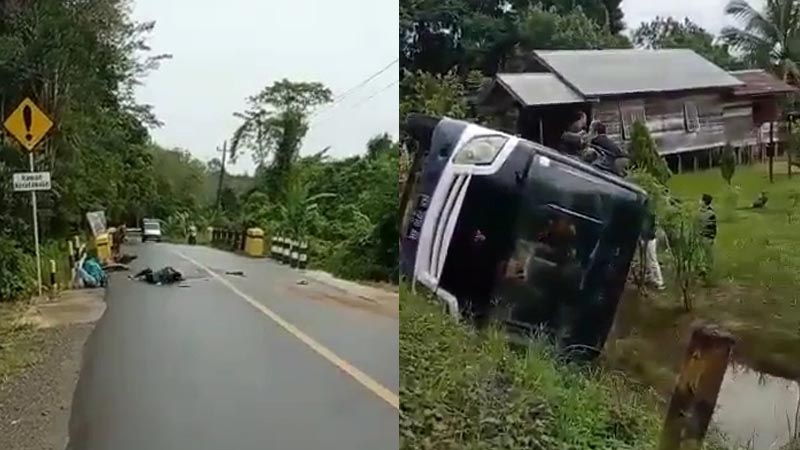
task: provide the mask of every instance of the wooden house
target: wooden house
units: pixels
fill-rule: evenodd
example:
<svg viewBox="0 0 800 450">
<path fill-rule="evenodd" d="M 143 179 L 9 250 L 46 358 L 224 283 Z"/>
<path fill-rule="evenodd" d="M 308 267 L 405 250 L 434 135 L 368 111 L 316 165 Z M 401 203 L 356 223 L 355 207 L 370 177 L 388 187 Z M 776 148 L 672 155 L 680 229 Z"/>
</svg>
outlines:
<svg viewBox="0 0 800 450">
<path fill-rule="evenodd" d="M 759 121 L 753 117 L 753 105 L 758 94 L 745 75 L 728 73 L 689 49 L 642 50 L 638 49 L 535 51 L 524 73 L 500 73 L 477 98 L 478 109 L 482 114 L 497 118 L 494 126 L 555 148 L 561 135 L 579 111 L 584 111 L 591 120 L 600 120 L 606 125 L 609 136 L 625 146 L 629 142 L 632 124 L 639 119 L 645 123 L 657 144 L 659 153 L 664 156 L 673 171 L 709 166 L 714 163 L 713 153 L 728 143 L 739 146 L 756 144 L 754 129 Z M 772 99 L 786 92 L 784 85 L 778 94 L 765 96 Z"/>
</svg>

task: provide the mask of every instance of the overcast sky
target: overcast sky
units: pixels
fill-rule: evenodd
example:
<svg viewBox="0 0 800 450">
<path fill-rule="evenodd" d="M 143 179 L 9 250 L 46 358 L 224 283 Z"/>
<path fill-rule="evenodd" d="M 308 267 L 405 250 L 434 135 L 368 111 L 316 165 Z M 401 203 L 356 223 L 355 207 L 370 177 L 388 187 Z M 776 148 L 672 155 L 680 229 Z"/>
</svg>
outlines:
<svg viewBox="0 0 800 450">
<path fill-rule="evenodd" d="M 174 56 L 147 78 L 137 93 L 139 101 L 154 105 L 157 117 L 166 124 L 152 133 L 157 142 L 163 146 L 186 148 L 203 161 L 217 156 L 214 149 L 231 136 L 239 122 L 231 113 L 245 109 L 245 99 L 275 81 L 281 79 L 324 82 L 336 95 L 345 92 L 396 59 L 398 55 L 398 0 L 305 0 L 279 1 L 227 0 L 223 2 L 187 0 L 135 0 L 133 13 L 136 20 L 156 20 L 156 26 L 150 42 L 155 53 L 170 53 Z M 312 153 L 332 145 L 331 156 L 347 156 L 363 152 L 370 136 L 384 132 L 397 136 L 398 119 L 398 69 L 396 65 L 347 96 L 336 106 L 316 117 L 304 142 L 302 153 Z M 233 171 L 254 170 L 251 158 L 240 159 Z"/>
<path fill-rule="evenodd" d="M 245 109 L 245 98 L 281 78 L 323 82 L 340 95 L 398 58 L 398 0 L 309 0 L 275 1 L 229 0 L 222 2 L 183 0 L 134 0 L 134 17 L 138 20 L 156 20 L 156 27 L 150 41 L 155 53 L 172 53 L 173 58 L 148 77 L 138 91 L 139 101 L 154 105 L 156 114 L 166 124 L 152 133 L 158 143 L 167 147 L 183 147 L 204 161 L 216 156 L 215 149 L 228 139 L 239 122 L 231 113 Z M 398 123 L 398 70 L 395 66 L 345 97 L 334 107 L 315 118 L 301 150 L 307 154 L 332 145 L 331 156 L 347 156 L 363 152 L 370 136 L 386 131 L 396 136 Z M 728 0 L 622 0 L 626 24 L 631 28 L 658 15 L 689 18 L 716 34 L 727 22 L 722 12 Z M 250 158 L 245 156 L 232 170 L 239 172 L 255 168 Z M 749 0 L 759 7 L 764 0 Z"/>
<path fill-rule="evenodd" d="M 629 28 L 635 28 L 644 21 L 648 21 L 657 16 L 671 16 L 677 18 L 689 17 L 691 20 L 715 34 L 719 33 L 722 27 L 730 24 L 723 11 L 729 0 L 623 0 L 621 5 L 625 16 L 625 21 Z M 747 0 L 751 5 L 760 8 L 765 0 Z"/>
</svg>

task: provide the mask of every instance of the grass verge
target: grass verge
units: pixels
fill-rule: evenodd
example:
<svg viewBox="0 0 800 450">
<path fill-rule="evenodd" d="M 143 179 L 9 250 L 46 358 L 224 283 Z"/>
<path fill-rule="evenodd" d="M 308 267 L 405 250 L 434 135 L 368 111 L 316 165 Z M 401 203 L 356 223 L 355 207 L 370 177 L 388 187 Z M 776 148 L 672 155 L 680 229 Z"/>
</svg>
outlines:
<svg viewBox="0 0 800 450">
<path fill-rule="evenodd" d="M 703 192 L 712 194 L 719 219 L 718 234 L 715 244 L 715 265 L 708 284 L 695 290 L 694 310 L 687 312 L 680 311 L 680 295 L 673 289 L 643 297 L 629 291 L 623 300 L 607 350 L 613 366 L 623 368 L 664 393 L 668 393 L 689 333 L 688 327 L 695 318 L 718 324 L 732 332 L 738 339 L 735 357 L 745 364 L 763 372 L 795 379 L 800 376 L 800 292 L 796 289 L 800 282 L 800 206 L 793 198 L 800 193 L 800 173 L 788 178 L 785 163 L 776 161 L 774 183 L 770 183 L 766 165 L 738 166 L 732 181 L 733 188 L 725 183 L 717 169 L 674 176 L 669 182 L 672 192 L 688 201 L 698 201 Z M 750 206 L 762 190 L 769 198 L 766 208 L 753 210 Z M 670 278 L 671 267 L 667 251 L 661 247 L 659 256 L 666 276 Z"/>
<path fill-rule="evenodd" d="M 426 450 L 529 449 L 654 449 L 661 423 L 660 407 L 652 392 L 633 385 L 620 375 L 595 369 L 581 369 L 561 362 L 551 354 L 546 344 L 534 342 L 526 351 L 511 350 L 503 334 L 496 330 L 481 334 L 443 314 L 441 309 L 403 287 L 400 292 L 401 448 Z"/>
<path fill-rule="evenodd" d="M 19 321 L 28 306 L 28 302 L 2 302 L 0 306 L 0 385 L 4 384 L 7 380 L 19 371 L 38 361 L 41 344 L 40 335 L 36 333 L 32 325 L 19 323 Z"/>
</svg>

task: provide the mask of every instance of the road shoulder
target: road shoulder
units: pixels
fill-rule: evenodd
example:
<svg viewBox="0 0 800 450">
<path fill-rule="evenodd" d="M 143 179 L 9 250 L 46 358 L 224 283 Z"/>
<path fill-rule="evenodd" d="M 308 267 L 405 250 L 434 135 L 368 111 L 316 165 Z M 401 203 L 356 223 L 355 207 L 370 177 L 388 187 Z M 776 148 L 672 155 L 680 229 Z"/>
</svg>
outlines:
<svg viewBox="0 0 800 450">
<path fill-rule="evenodd" d="M 11 329 L 16 329 L 15 340 L 6 344 L 18 346 L 19 351 L 24 353 L 5 379 L 0 380 L 0 448 L 20 450 L 63 449 L 67 440 L 69 418 L 73 393 L 79 376 L 83 347 L 104 309 L 103 290 L 86 291 L 68 291 L 56 301 L 37 304 L 28 309 Z"/>
</svg>

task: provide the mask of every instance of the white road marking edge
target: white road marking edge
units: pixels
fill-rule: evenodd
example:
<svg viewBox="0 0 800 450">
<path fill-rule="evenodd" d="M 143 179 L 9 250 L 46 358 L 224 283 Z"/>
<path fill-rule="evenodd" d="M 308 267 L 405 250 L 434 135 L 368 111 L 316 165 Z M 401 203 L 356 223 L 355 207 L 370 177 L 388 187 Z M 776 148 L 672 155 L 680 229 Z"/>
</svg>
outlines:
<svg viewBox="0 0 800 450">
<path fill-rule="evenodd" d="M 207 273 L 265 315 L 281 327 L 359 383 L 393 407 L 399 410 L 399 397 L 374 379 L 351 364 L 320 343 L 315 340 L 268 308 L 240 290 L 227 280 L 201 263 L 178 251 L 172 252 L 193 264 Z"/>
</svg>

